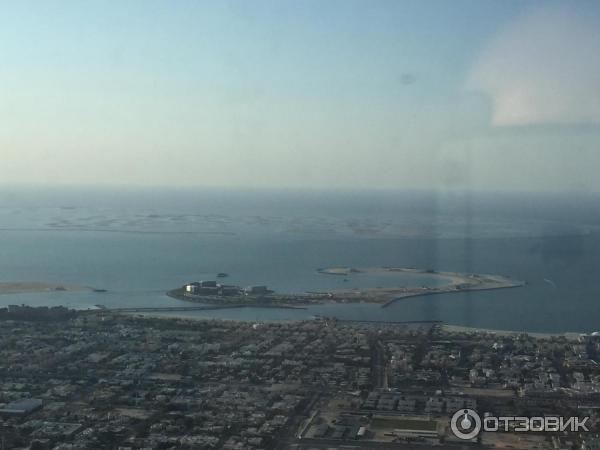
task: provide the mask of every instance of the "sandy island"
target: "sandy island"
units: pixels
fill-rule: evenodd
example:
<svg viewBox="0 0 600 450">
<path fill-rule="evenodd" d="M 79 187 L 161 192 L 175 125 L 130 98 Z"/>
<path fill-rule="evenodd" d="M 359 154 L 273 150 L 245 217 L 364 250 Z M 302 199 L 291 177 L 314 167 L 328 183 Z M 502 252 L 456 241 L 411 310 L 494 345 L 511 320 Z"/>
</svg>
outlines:
<svg viewBox="0 0 600 450">
<path fill-rule="evenodd" d="M 90 287 L 75 285 L 38 282 L 0 282 L 0 295 L 5 294 L 43 293 L 54 292 L 90 292 L 94 290 Z"/>
<path fill-rule="evenodd" d="M 500 275 L 480 274 L 469 274 L 412 268 L 394 267 L 369 267 L 365 268 L 333 267 L 332 268 L 318 269 L 318 272 L 324 274 L 349 276 L 353 274 L 382 275 L 408 274 L 415 275 L 420 275 L 437 278 L 443 280 L 445 284 L 438 286 L 398 287 L 382 288 L 384 287 L 346 290 L 336 290 L 331 292 L 332 300 L 343 301 L 362 301 L 372 303 L 379 303 L 385 306 L 395 301 L 407 298 L 428 295 L 469 291 L 511 288 L 523 286 L 525 282 L 511 279 Z"/>
<path fill-rule="evenodd" d="M 365 268 L 333 267 L 329 268 L 316 269 L 321 274 L 336 276 L 350 276 L 354 274 L 381 275 L 397 276 L 401 274 L 421 275 L 442 280 L 443 284 L 439 286 L 427 286 L 425 282 L 419 286 L 408 286 L 342 289 L 338 289 L 322 292 L 308 292 L 300 294 L 283 294 L 270 291 L 265 291 L 255 294 L 244 293 L 240 287 L 229 286 L 236 289 L 234 295 L 212 294 L 191 294 L 187 292 L 185 286 L 169 291 L 167 295 L 178 299 L 207 304 L 217 304 L 230 307 L 254 306 L 259 307 L 295 307 L 313 304 L 362 302 L 379 304 L 385 307 L 399 300 L 428 295 L 456 293 L 470 291 L 512 288 L 523 286 L 525 282 L 511 279 L 500 275 L 478 274 L 468 274 L 411 268 L 393 267 L 371 267 Z"/>
</svg>

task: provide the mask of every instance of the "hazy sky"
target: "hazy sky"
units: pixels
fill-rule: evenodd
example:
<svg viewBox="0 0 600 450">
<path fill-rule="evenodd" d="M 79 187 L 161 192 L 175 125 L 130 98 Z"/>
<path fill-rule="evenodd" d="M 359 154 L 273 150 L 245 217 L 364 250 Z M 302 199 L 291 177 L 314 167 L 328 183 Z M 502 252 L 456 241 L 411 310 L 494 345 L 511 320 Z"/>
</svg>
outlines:
<svg viewBox="0 0 600 450">
<path fill-rule="evenodd" d="M 227 186 L 420 188 L 471 187 L 476 189 L 573 190 L 600 190 L 600 1 L 529 2 L 504 0 L 278 1 L 150 1 L 24 0 L 0 2 L 0 183 L 189 184 Z"/>
</svg>

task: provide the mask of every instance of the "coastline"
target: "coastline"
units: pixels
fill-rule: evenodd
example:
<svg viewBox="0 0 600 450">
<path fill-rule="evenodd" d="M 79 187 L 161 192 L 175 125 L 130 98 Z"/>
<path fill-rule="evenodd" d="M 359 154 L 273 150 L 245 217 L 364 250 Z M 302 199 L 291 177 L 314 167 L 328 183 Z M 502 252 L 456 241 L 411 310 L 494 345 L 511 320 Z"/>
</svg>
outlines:
<svg viewBox="0 0 600 450">
<path fill-rule="evenodd" d="M 448 324 L 443 322 L 435 324 L 444 331 L 450 333 L 487 334 L 496 335 L 500 337 L 505 337 L 523 335 L 536 339 L 564 338 L 570 341 L 577 341 L 581 335 L 588 335 L 591 333 L 575 332 L 537 332 L 510 330 L 503 330 L 475 327 Z M 310 318 L 297 319 L 259 320 L 228 318 L 219 318 L 199 315 L 194 316 L 178 313 L 169 314 L 148 312 L 122 312 L 121 314 L 129 316 L 144 317 L 169 320 L 196 321 L 213 321 L 236 322 L 250 323 L 293 322 L 312 322 L 323 318 L 316 315 Z M 368 321 L 373 327 L 380 323 L 383 327 L 391 322 L 375 321 Z M 432 322 L 430 321 L 411 321 L 402 324 L 414 323 L 415 324 Z M 350 322 L 365 323 L 363 322 L 354 320 L 342 321 L 340 322 Z"/>
<path fill-rule="evenodd" d="M 456 272 L 439 271 L 431 269 L 421 269 L 410 267 L 385 267 L 352 268 L 348 267 L 335 267 L 323 269 L 318 269 L 318 273 L 340 276 L 349 276 L 353 274 L 382 275 L 406 274 L 427 276 L 448 281 L 445 285 L 431 287 L 425 286 L 415 287 L 370 288 L 355 290 L 340 290 L 332 292 L 334 300 L 337 295 L 347 301 L 351 301 L 353 297 L 362 297 L 361 300 L 371 303 L 383 303 L 383 308 L 397 301 L 413 297 L 455 293 L 461 292 L 521 287 L 525 285 L 525 281 L 513 280 L 505 276 L 488 274 L 468 274 Z"/>
<path fill-rule="evenodd" d="M 58 292 L 91 292 L 95 290 L 90 287 L 78 285 L 40 282 L 0 282 L 0 295 L 15 294 L 43 293 Z"/>
<path fill-rule="evenodd" d="M 236 296 L 228 298 L 228 300 L 233 300 L 233 302 L 224 302 L 222 297 L 206 296 L 196 296 L 186 295 L 182 289 L 174 289 L 166 292 L 167 296 L 177 300 L 180 300 L 207 306 L 206 310 L 211 309 L 210 306 L 220 305 L 222 309 L 249 308 L 268 308 L 291 309 L 307 309 L 305 306 L 309 305 L 309 303 L 301 303 L 291 304 L 285 303 L 259 302 L 254 298 L 250 299 Z M 288 299 L 290 296 L 286 296 Z"/>
<path fill-rule="evenodd" d="M 582 335 L 590 334 L 591 333 L 573 332 L 551 332 L 547 333 L 539 332 L 519 331 L 513 330 L 502 330 L 492 329 L 454 325 L 444 323 L 441 326 L 445 331 L 453 333 L 483 333 L 492 334 L 500 336 L 505 336 L 526 335 L 538 339 L 546 339 L 559 337 L 563 337 L 569 340 L 577 340 Z"/>
<path fill-rule="evenodd" d="M 263 292 L 256 294 L 246 292 L 239 286 L 228 286 L 234 289 L 235 294 L 231 295 L 220 293 L 221 287 L 214 282 L 214 293 L 204 294 L 188 292 L 189 285 L 168 291 L 167 295 L 173 298 L 196 303 L 217 304 L 236 306 L 275 307 L 290 307 L 322 304 L 327 302 L 342 303 L 355 303 L 359 302 L 379 304 L 384 308 L 397 301 L 408 298 L 438 294 L 456 293 L 470 291 L 512 288 L 525 286 L 525 282 L 511 279 L 500 275 L 482 274 L 466 274 L 454 272 L 442 272 L 431 269 L 425 270 L 413 268 L 391 267 L 371 267 L 365 268 L 334 267 L 317 269 L 318 273 L 337 276 L 350 276 L 350 274 L 387 275 L 391 277 L 400 274 L 422 275 L 447 281 L 440 286 L 383 287 L 344 290 L 338 289 L 325 292 L 308 292 L 297 294 L 282 294 L 267 290 L 263 285 Z"/>
</svg>

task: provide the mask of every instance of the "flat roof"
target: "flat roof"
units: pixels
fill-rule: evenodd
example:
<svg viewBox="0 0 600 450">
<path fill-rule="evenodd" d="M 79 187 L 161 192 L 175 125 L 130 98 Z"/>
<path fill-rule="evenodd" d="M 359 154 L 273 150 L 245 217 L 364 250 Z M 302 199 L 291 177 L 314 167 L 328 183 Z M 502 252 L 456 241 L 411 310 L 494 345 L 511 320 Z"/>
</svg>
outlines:
<svg viewBox="0 0 600 450">
<path fill-rule="evenodd" d="M 41 399 L 36 399 L 31 398 L 27 399 L 24 399 L 10 403 L 6 405 L 1 409 L 0 408 L 0 413 L 13 414 L 23 414 L 31 412 L 42 406 L 43 402 Z"/>
</svg>

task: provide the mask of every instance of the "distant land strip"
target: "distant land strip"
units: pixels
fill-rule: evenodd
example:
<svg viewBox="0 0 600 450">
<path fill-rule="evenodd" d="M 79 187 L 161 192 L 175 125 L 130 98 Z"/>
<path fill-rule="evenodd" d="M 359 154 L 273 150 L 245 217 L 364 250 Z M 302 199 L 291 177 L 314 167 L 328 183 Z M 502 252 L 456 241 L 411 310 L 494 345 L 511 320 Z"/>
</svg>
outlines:
<svg viewBox="0 0 600 450">
<path fill-rule="evenodd" d="M 225 286 L 220 290 L 219 286 L 213 282 L 214 286 L 207 289 L 211 294 L 194 293 L 194 289 L 188 290 L 189 284 L 170 291 L 166 294 L 177 299 L 206 304 L 218 304 L 236 307 L 249 305 L 258 307 L 271 306 L 288 307 L 292 306 L 331 303 L 375 303 L 385 307 L 399 300 L 421 296 L 522 287 L 527 283 L 501 275 L 481 274 L 471 274 L 439 271 L 432 269 L 419 269 L 411 267 L 391 267 L 386 266 L 361 268 L 337 267 L 316 269 L 319 273 L 336 276 L 351 276 L 356 274 L 379 275 L 387 275 L 391 276 L 405 274 L 431 277 L 445 281 L 441 286 L 429 286 L 425 285 L 415 286 L 383 287 L 356 289 L 337 289 L 325 292 L 310 292 L 295 294 L 282 294 L 271 291 L 262 286 L 263 290 L 259 293 L 236 286 Z"/>
</svg>

